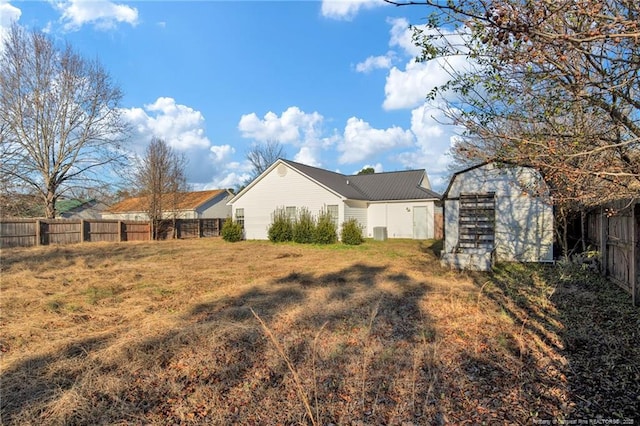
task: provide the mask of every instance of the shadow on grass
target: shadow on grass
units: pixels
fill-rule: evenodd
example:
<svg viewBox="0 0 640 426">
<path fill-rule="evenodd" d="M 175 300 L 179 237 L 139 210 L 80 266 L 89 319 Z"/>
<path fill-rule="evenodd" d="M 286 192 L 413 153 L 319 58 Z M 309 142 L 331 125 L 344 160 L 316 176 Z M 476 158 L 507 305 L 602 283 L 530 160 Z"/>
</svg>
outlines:
<svg viewBox="0 0 640 426">
<path fill-rule="evenodd" d="M 25 424 L 33 422 L 33 414 L 40 414 L 44 405 L 75 386 L 86 372 L 82 367 L 82 363 L 86 361 L 91 353 L 107 346 L 113 339 L 113 334 L 99 337 L 86 339 L 80 339 L 68 344 L 56 353 L 29 358 L 4 371 L 0 379 L 0 398 L 2 405 L 0 412 L 0 423 L 5 424 Z M 75 422 L 71 417 L 66 421 Z M 75 419 L 76 422 L 83 419 Z"/>
<path fill-rule="evenodd" d="M 483 294 L 495 303 L 521 330 L 505 337 L 505 345 L 511 348 L 514 358 L 522 361 L 522 374 L 530 378 L 522 389 L 541 402 L 539 409 L 531 411 L 531 416 L 546 420 L 557 418 L 584 420 L 599 418 L 612 419 L 634 419 L 640 416 L 640 332 L 640 310 L 632 306 L 628 295 L 606 280 L 574 265 L 556 265 L 516 264 L 498 264 L 492 274 L 474 274 L 474 281 L 479 288 L 484 288 Z M 567 395 L 550 402 L 548 395 Z"/>
<path fill-rule="evenodd" d="M 436 258 L 440 258 L 442 251 L 444 247 L 444 240 L 440 239 L 439 240 L 435 240 L 419 241 L 419 249 L 421 252 L 435 256 Z"/>
<path fill-rule="evenodd" d="M 112 337 L 78 342 L 59 353 L 28 359 L 2 372 L 2 424 L 15 424 L 48 420 L 57 423 L 93 423 L 114 422 L 231 424 L 311 423 L 312 419 L 302 407 L 300 393 L 292 382 L 290 361 L 302 377 L 304 392 L 313 403 L 314 417 L 322 423 L 343 423 L 358 420 L 376 424 L 393 422 L 393 418 L 417 421 L 439 415 L 435 399 L 434 361 L 425 354 L 436 333 L 430 318 L 418 305 L 429 290 L 429 286 L 402 273 L 390 273 L 387 267 L 356 263 L 338 271 L 317 275 L 301 272 L 290 273 L 236 295 L 194 305 L 178 322 L 176 327 L 158 336 L 131 343 L 112 359 L 103 359 L 99 351 L 112 342 Z M 273 330 L 286 357 L 280 356 L 253 315 L 252 310 Z M 52 409 L 70 390 L 74 395 L 61 414 Z M 50 369 L 76 360 L 77 364 L 65 374 Z M 113 388 L 89 383 L 104 378 L 114 380 Z M 423 345 L 415 355 L 406 356 L 403 350 Z M 313 339 L 323 333 L 331 334 L 329 341 Z M 21 382 L 19 377 L 32 377 L 28 382 Z M 430 388 L 415 384 L 430 383 Z"/>
</svg>

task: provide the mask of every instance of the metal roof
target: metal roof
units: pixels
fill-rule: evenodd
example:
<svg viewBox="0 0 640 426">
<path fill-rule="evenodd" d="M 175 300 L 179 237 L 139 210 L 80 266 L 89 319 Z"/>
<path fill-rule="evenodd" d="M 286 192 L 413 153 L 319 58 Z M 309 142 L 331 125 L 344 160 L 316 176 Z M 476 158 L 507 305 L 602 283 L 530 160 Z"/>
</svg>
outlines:
<svg viewBox="0 0 640 426">
<path fill-rule="evenodd" d="M 348 199 L 372 201 L 386 201 L 420 199 L 439 199 L 441 195 L 431 190 L 423 187 L 422 183 L 426 176 L 425 170 L 412 170 L 392 172 L 377 173 L 365 175 L 346 175 L 298 163 L 288 160 L 280 160 L 285 163 L 335 192 Z"/>
</svg>

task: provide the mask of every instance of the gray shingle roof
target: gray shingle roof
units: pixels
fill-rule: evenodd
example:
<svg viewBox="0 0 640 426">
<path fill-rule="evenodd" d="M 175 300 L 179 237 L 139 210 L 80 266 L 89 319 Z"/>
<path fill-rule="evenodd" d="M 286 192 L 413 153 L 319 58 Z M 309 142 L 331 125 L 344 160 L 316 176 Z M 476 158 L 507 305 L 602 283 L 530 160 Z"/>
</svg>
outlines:
<svg viewBox="0 0 640 426">
<path fill-rule="evenodd" d="M 281 160 L 287 164 L 348 199 L 374 201 L 408 200 L 413 199 L 440 199 L 440 194 L 425 188 L 420 185 L 425 177 L 425 170 L 413 170 L 393 172 L 378 173 L 367 175 L 346 175 L 298 163 L 288 160 Z"/>
</svg>

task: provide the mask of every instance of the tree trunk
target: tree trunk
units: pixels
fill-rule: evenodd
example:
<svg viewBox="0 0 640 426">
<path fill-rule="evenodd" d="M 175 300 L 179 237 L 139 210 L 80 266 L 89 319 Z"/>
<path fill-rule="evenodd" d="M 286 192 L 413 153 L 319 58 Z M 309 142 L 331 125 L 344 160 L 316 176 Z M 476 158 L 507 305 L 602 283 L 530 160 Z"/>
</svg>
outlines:
<svg viewBox="0 0 640 426">
<path fill-rule="evenodd" d="M 55 210 L 57 198 L 55 195 L 55 191 L 49 190 L 46 195 L 45 200 L 45 219 L 54 219 L 56 212 Z"/>
</svg>

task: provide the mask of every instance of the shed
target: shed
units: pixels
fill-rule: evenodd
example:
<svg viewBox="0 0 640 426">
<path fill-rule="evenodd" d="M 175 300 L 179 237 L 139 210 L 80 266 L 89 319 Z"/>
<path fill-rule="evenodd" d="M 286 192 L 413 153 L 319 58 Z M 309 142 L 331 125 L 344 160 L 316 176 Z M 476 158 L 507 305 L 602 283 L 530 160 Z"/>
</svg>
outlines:
<svg viewBox="0 0 640 426">
<path fill-rule="evenodd" d="M 493 162 L 474 166 L 454 174 L 443 196 L 444 212 L 444 245 L 442 255 L 442 263 L 460 269 L 489 270 L 494 261 L 545 262 L 553 262 L 554 221 L 552 201 L 547 186 L 539 172 L 533 168 Z"/>
<path fill-rule="evenodd" d="M 435 237 L 434 213 L 441 196 L 432 190 L 425 170 L 410 170 L 362 175 L 347 175 L 283 159 L 279 159 L 233 198 L 229 203 L 233 208 L 233 218 L 243 224 L 246 239 L 267 239 L 272 213 L 278 208 L 284 208 L 293 217 L 302 207 L 315 214 L 324 209 L 333 216 L 337 228 L 348 219 L 357 219 L 366 237 L 430 239 Z"/>
</svg>

